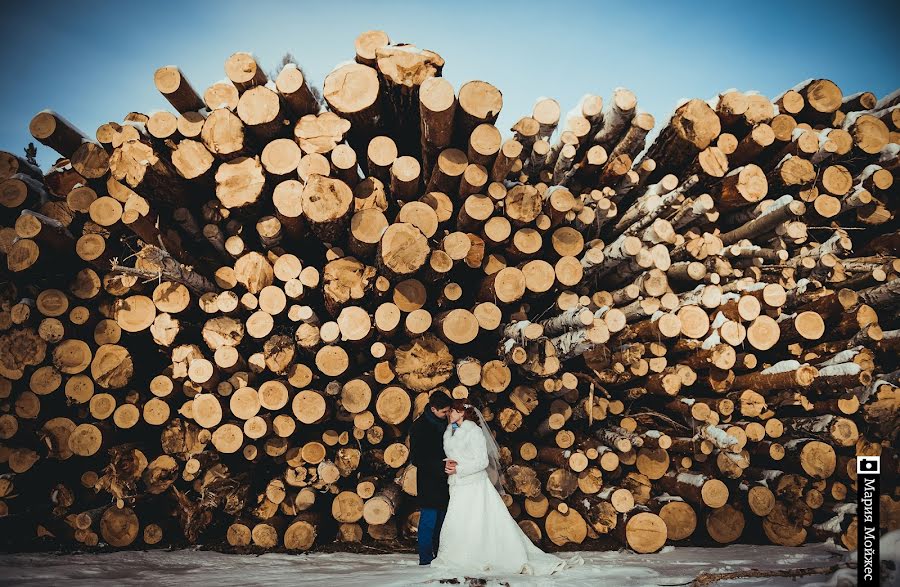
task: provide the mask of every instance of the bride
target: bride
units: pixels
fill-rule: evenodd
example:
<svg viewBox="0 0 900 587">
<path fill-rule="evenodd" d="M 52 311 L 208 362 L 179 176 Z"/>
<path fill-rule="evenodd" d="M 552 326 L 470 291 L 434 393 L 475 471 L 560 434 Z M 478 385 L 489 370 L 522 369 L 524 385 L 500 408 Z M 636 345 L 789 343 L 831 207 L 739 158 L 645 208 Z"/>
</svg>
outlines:
<svg viewBox="0 0 900 587">
<path fill-rule="evenodd" d="M 450 423 L 444 434 L 444 448 L 447 458 L 446 471 L 449 475 L 449 503 L 440 537 L 438 556 L 430 563 L 432 568 L 462 569 L 468 571 L 484 571 L 506 574 L 549 575 L 578 560 L 568 562 L 554 555 L 543 552 L 531 542 L 511 516 L 501 497 L 502 488 L 497 446 L 480 412 L 463 400 L 455 400 L 448 417 Z"/>
</svg>

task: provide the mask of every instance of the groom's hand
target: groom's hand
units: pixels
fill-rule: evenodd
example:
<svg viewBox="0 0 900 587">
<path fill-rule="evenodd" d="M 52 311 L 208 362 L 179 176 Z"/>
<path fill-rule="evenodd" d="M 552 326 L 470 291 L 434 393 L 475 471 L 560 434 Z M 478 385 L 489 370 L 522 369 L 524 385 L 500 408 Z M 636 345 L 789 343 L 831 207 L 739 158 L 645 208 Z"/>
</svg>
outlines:
<svg viewBox="0 0 900 587">
<path fill-rule="evenodd" d="M 449 475 L 455 474 L 456 470 L 457 462 L 449 459 L 445 461 L 445 473 Z"/>
</svg>

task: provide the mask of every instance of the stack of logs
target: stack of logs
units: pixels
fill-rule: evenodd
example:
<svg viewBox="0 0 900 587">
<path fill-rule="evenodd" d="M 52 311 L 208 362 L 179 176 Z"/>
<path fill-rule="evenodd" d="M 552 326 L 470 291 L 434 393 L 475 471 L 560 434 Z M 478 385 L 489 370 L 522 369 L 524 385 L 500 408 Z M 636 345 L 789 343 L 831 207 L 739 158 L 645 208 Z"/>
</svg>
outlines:
<svg viewBox="0 0 900 587">
<path fill-rule="evenodd" d="M 481 80 L 454 87 L 440 75 L 445 62 L 437 53 L 391 42 L 385 33 L 371 30 L 357 38 L 355 62 L 340 65 L 325 78 L 322 105 L 299 67 L 289 64 L 272 80 L 248 53 L 235 53 L 225 63 L 227 78 L 199 95 L 176 66 L 156 70 L 154 84 L 174 109 L 103 124 L 91 138 L 56 113 L 41 111 L 29 124 L 35 139 L 63 156 L 47 172 L 11 153 L 0 153 L 0 260 L 0 527 L 9 547 L 33 544 L 133 546 L 197 543 L 305 550 L 319 543 L 401 539 L 415 533 L 416 468 L 409 463 L 408 428 L 434 392 L 470 399 L 480 407 L 502 447 L 510 511 L 530 538 L 550 548 L 610 536 L 639 552 L 654 552 L 667 541 L 800 543 L 830 539 L 852 549 L 856 539 L 856 455 L 882 455 L 882 472 L 897 469 L 900 267 L 897 211 L 900 96 L 848 95 L 827 79 L 808 80 L 774 98 L 736 91 L 681 103 L 647 146 L 655 117 L 639 110 L 634 93 L 620 87 L 609 97 L 587 96 L 565 117 L 556 101 L 541 98 L 505 139 L 495 124 L 503 102 L 500 90 Z M 882 496 L 882 521 L 896 527 L 898 490 Z"/>
</svg>

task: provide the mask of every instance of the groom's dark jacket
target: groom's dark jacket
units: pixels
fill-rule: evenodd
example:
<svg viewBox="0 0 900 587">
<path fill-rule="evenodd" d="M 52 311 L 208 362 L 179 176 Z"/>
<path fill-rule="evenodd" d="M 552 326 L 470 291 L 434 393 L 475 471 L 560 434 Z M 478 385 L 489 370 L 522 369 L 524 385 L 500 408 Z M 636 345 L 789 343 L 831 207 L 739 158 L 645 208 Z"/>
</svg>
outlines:
<svg viewBox="0 0 900 587">
<path fill-rule="evenodd" d="M 410 460 L 417 470 L 417 503 L 420 508 L 429 508 L 446 509 L 449 499 L 448 476 L 444 473 L 445 461 L 444 463 L 443 435 L 447 425 L 445 421 L 437 418 L 427 406 L 425 411 L 412 425 L 410 429 L 410 447 L 411 451 Z"/>
</svg>

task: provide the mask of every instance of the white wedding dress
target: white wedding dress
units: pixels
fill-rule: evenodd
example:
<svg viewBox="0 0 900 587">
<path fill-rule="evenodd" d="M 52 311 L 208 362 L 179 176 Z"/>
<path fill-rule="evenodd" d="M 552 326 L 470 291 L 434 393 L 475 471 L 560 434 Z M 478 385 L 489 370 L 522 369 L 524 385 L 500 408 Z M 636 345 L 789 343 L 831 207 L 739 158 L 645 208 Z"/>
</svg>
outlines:
<svg viewBox="0 0 900 587">
<path fill-rule="evenodd" d="M 431 563 L 431 568 L 509 574 L 548 575 L 567 567 L 566 561 L 554 555 L 543 552 L 530 541 L 510 514 L 500 495 L 487 474 L 488 456 L 485 435 L 476 423 L 466 420 L 454 431 L 450 425 L 444 433 L 444 448 L 447 458 L 457 462 L 456 473 L 448 478 L 450 499 L 441 532 L 438 555 Z"/>
</svg>

